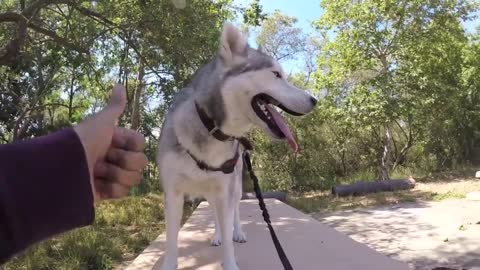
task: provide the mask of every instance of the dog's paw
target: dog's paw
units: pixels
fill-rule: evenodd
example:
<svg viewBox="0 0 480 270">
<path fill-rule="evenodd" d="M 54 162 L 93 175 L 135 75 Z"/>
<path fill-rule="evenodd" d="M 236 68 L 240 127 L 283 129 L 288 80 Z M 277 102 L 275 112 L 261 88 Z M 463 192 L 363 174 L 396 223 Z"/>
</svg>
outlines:
<svg viewBox="0 0 480 270">
<path fill-rule="evenodd" d="M 220 246 L 221 244 L 221 235 L 219 234 L 214 234 L 214 235 L 211 241 L 211 245 L 214 246 Z"/>
<path fill-rule="evenodd" d="M 247 242 L 247 237 L 244 231 L 242 230 L 234 230 L 233 235 L 233 241 L 239 243 L 243 243 Z"/>
</svg>

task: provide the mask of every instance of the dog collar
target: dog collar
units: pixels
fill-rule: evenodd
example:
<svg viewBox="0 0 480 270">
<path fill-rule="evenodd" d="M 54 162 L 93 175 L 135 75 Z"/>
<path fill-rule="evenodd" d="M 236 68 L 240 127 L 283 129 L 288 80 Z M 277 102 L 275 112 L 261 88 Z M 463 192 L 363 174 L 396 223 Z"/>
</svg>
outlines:
<svg viewBox="0 0 480 270">
<path fill-rule="evenodd" d="M 221 131 L 217 125 L 216 127 L 215 121 L 207 115 L 205 111 L 201 108 L 200 108 L 196 102 L 195 103 L 196 110 L 203 124 L 207 129 L 209 133 L 210 134 L 218 140 L 223 141 L 232 140 L 236 138 L 234 137 L 226 134 Z"/>
<path fill-rule="evenodd" d="M 187 149 L 185 149 L 190 156 L 196 163 L 199 168 L 203 170 L 216 171 L 221 171 L 226 174 L 232 173 L 234 170 L 240 156 L 238 150 L 240 143 L 247 150 L 253 150 L 253 146 L 247 138 L 243 137 L 236 137 L 228 135 L 224 133 L 215 125 L 215 121 L 207 115 L 205 111 L 199 107 L 195 101 L 195 106 L 198 114 L 203 124 L 207 129 L 210 135 L 211 135 L 219 141 L 236 140 L 238 141 L 236 152 L 234 157 L 224 162 L 220 167 L 216 168 L 210 166 L 204 162 L 198 159 Z"/>
<path fill-rule="evenodd" d="M 226 174 L 229 174 L 233 172 L 238 161 L 240 155 L 239 154 L 238 148 L 240 143 L 238 143 L 237 146 L 234 157 L 224 162 L 221 166 L 217 168 L 209 166 L 209 165 L 202 161 L 196 158 L 190 151 L 186 150 L 186 151 L 190 156 L 196 163 L 199 168 L 203 170 L 214 171 L 221 171 Z"/>
<path fill-rule="evenodd" d="M 207 128 L 208 132 L 218 140 L 222 141 L 233 140 L 235 139 L 239 141 L 243 146 L 246 150 L 253 150 L 253 147 L 251 143 L 247 138 L 243 137 L 237 137 L 228 135 L 224 133 L 215 125 L 215 121 L 207 115 L 205 111 L 202 108 L 201 109 L 195 101 L 195 106 L 198 114 L 204 126 Z"/>
</svg>

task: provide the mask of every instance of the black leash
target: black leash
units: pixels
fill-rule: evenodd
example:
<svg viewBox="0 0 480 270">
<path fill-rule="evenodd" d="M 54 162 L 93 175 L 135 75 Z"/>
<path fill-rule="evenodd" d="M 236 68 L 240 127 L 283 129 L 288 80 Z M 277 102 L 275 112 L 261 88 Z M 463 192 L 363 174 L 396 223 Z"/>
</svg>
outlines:
<svg viewBox="0 0 480 270">
<path fill-rule="evenodd" d="M 279 241 L 271 224 L 270 217 L 262 196 L 259 184 L 258 179 L 254 173 L 252 167 L 249 153 L 246 150 L 244 153 L 244 160 L 251 178 L 253 182 L 255 191 L 264 220 L 267 224 L 273 241 L 279 257 L 285 270 L 294 270 L 290 263 Z"/>
</svg>

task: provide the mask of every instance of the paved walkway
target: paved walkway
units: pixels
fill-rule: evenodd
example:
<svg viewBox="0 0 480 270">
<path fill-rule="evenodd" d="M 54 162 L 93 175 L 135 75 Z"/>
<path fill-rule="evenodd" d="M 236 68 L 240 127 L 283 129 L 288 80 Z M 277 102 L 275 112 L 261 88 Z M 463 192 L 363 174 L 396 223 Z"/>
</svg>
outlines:
<svg viewBox="0 0 480 270">
<path fill-rule="evenodd" d="M 266 204 L 271 216 L 272 223 L 279 239 L 295 270 L 409 270 L 408 266 L 404 263 L 397 261 L 379 253 L 368 247 L 355 241 L 293 208 L 279 201 L 273 200 L 266 200 Z M 207 203 L 203 202 L 195 211 L 180 231 L 179 242 L 179 269 L 216 270 L 221 270 L 220 256 L 221 252 L 220 248 L 210 246 L 210 239 L 213 234 L 213 219 Z M 235 244 L 237 260 L 241 270 L 258 270 L 283 269 L 277 255 L 268 230 L 264 222 L 256 200 L 241 201 L 240 209 L 242 221 L 249 241 L 243 244 Z M 164 235 L 160 235 L 142 254 L 137 257 L 127 269 L 132 270 L 159 270 L 164 252 L 165 240 Z"/>
<path fill-rule="evenodd" d="M 447 200 L 439 202 L 406 203 L 383 207 L 338 212 L 326 215 L 312 215 L 319 220 L 348 235 L 355 240 L 365 244 L 378 251 L 393 258 L 409 263 L 412 269 L 421 270 L 430 270 L 435 267 L 449 267 L 457 269 L 480 269 L 480 202 L 464 200 Z"/>
</svg>

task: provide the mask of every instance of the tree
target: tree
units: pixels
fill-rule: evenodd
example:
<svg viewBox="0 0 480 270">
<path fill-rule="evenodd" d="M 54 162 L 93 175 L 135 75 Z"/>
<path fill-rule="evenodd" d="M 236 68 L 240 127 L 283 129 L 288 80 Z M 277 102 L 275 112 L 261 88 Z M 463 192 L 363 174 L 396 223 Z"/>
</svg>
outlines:
<svg viewBox="0 0 480 270">
<path fill-rule="evenodd" d="M 295 26 L 298 20 L 294 17 L 282 14 L 280 11 L 276 10 L 273 14 L 269 15 L 267 19 L 265 19 L 261 25 L 258 35 L 256 37 L 256 42 L 263 47 L 266 52 L 270 54 L 279 61 L 285 61 L 291 59 L 305 50 L 306 44 L 306 37 L 301 28 Z"/>
<path fill-rule="evenodd" d="M 146 1 L 116 1 L 112 2 L 51 0 L 23 1 L 21 6 L 15 1 L 8 1 L 0 11 L 0 28 L 5 29 L 0 36 L 0 45 L 6 44 L 0 51 L 0 65 L 5 66 L 5 71 L 12 75 L 7 78 L 21 79 L 20 74 L 38 70 L 49 70 L 51 65 L 55 75 L 64 79 L 55 86 L 49 85 L 48 92 L 41 94 L 47 96 L 51 93 L 63 93 L 54 88 L 68 89 L 66 104 L 62 102 L 63 94 L 56 97 L 57 105 L 68 107 L 69 122 L 73 121 L 74 96 L 88 94 L 90 101 L 86 105 L 88 110 L 93 111 L 105 100 L 107 91 L 105 87 L 115 79 L 127 85 L 129 101 L 128 109 L 123 121 L 137 128 L 141 126 L 141 117 L 145 100 L 145 89 L 153 84 L 157 95 L 162 95 L 167 103 L 176 89 L 186 83 L 193 70 L 213 54 L 216 48 L 217 33 L 222 22 L 232 17 L 233 13 L 229 1 L 194 1 L 182 10 L 176 9 L 169 0 Z M 37 57 L 52 60 L 37 67 Z M 54 119 L 59 110 L 51 109 L 49 120 Z M 22 25 L 28 20 L 27 26 Z"/>
<path fill-rule="evenodd" d="M 302 89 L 306 89 L 313 90 L 314 86 L 313 76 L 317 69 L 317 59 L 323 45 L 323 40 L 319 37 L 311 36 L 305 39 L 305 43 L 303 48 L 297 55 L 302 61 L 302 66 L 299 71 L 289 76 L 289 80 L 293 83 L 298 87 Z M 314 93 L 312 94 L 320 95 L 320 93 Z"/>
<path fill-rule="evenodd" d="M 408 1 L 337 1 L 325 0 L 320 3 L 325 11 L 316 24 L 326 37 L 332 30 L 336 33 L 332 40 L 327 41 L 319 57 L 319 69 L 315 76 L 318 89 L 325 89 L 329 94 L 322 104 L 326 118 L 336 119 L 338 124 L 346 129 L 356 127 L 356 134 L 348 133 L 347 136 L 356 136 L 362 138 L 372 158 L 377 160 L 379 179 L 389 179 L 389 171 L 405 161 L 409 150 L 416 140 L 421 140 L 432 126 L 427 124 L 433 121 L 444 122 L 451 114 L 458 101 L 457 91 L 460 84 L 458 74 L 462 64 L 460 53 L 465 43 L 464 33 L 459 22 L 467 17 L 475 7 L 473 3 L 466 1 L 428 1 L 424 0 Z M 349 138 L 339 138 L 340 145 L 344 144 Z"/>
<path fill-rule="evenodd" d="M 243 13 L 243 22 L 244 24 L 256 27 L 256 26 L 260 26 L 263 21 L 267 18 L 267 14 L 263 12 L 263 7 L 260 5 L 259 0 L 253 0 Z"/>
<path fill-rule="evenodd" d="M 462 80 L 462 88 L 465 90 L 461 92 L 460 102 L 463 105 L 458 108 L 457 107 L 459 118 L 456 119 L 455 124 L 458 128 L 458 142 L 462 147 L 462 153 L 466 160 L 477 161 L 475 157 L 474 149 L 480 145 L 480 76 L 480 28 L 477 32 L 469 36 L 468 44 L 464 48 L 462 53 L 463 57 L 463 64 L 461 76 Z"/>
<path fill-rule="evenodd" d="M 154 160 L 157 137 L 156 131 L 162 122 L 164 113 L 176 91 L 185 86 L 193 72 L 218 51 L 218 38 L 223 23 L 233 18 L 236 9 L 230 0 L 211 1 L 207 0 L 190 1 L 183 9 L 177 9 L 170 0 L 139 1 L 133 0 L 112 1 L 42 0 L 22 1 L 6 0 L 0 6 L 0 103 L 0 142 L 5 143 L 37 136 L 72 125 L 103 106 L 108 96 L 108 89 L 117 80 L 127 87 L 128 106 L 119 124 L 137 129 L 146 135 L 148 158 L 152 161 L 145 172 L 145 178 L 139 191 L 145 192 L 158 189 L 158 172 Z"/>
</svg>

